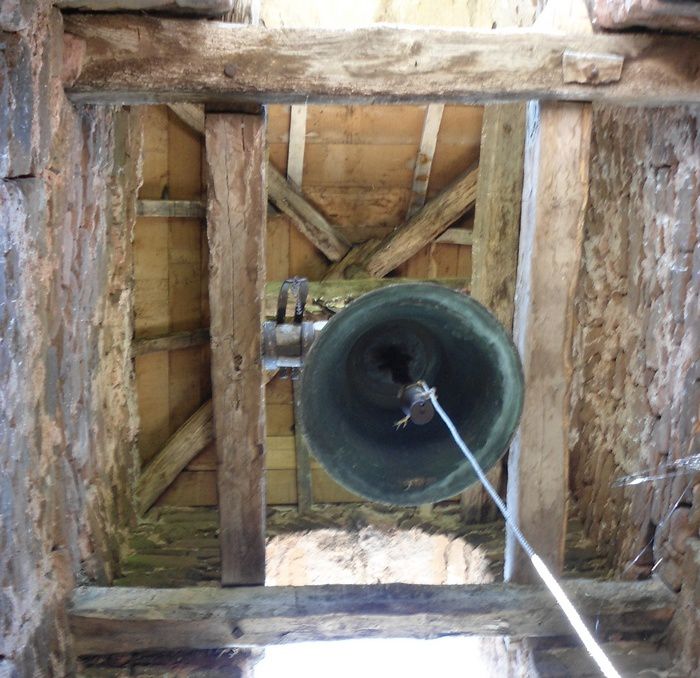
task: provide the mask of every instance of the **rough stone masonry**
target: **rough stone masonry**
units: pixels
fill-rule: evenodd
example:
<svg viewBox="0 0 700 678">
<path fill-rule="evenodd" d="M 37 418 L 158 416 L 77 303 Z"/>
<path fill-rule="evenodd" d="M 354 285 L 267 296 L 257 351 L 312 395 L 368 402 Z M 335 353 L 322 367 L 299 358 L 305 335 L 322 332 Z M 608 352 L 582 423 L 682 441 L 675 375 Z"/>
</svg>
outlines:
<svg viewBox="0 0 700 678">
<path fill-rule="evenodd" d="M 572 390 L 571 483 L 589 533 L 623 578 L 648 577 L 653 570 L 675 590 L 681 590 L 681 601 L 697 600 L 700 562 L 697 556 L 700 521 L 700 485 L 696 474 L 672 475 L 674 464 L 700 452 L 700 108 L 620 109 L 595 108 L 589 198 L 581 275 L 575 301 L 576 321 L 574 344 L 575 383 Z M 682 665 L 695 676 L 700 642 L 698 610 L 683 602 L 673 635 Z M 622 477 L 641 473 L 661 479 L 634 485 L 615 485 Z"/>
<path fill-rule="evenodd" d="M 0 4 L 0 234 L 0 630 L 0 675 L 36 677 L 71 675 L 73 668 L 63 609 L 66 595 L 80 580 L 107 582 L 114 576 L 125 528 L 132 518 L 131 490 L 135 466 L 136 412 L 132 395 L 131 334 L 131 239 L 139 174 L 141 136 L 138 113 L 112 108 L 73 107 L 65 98 L 62 85 L 63 33 L 61 14 L 46 1 L 8 0 Z"/>
</svg>

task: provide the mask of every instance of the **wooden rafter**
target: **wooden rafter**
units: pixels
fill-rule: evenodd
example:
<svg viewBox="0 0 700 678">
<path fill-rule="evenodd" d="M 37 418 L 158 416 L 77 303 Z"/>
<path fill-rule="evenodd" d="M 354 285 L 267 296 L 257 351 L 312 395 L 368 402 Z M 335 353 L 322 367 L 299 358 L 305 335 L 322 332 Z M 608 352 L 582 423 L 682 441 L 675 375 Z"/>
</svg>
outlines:
<svg viewBox="0 0 700 678">
<path fill-rule="evenodd" d="M 205 119 L 204 106 L 191 103 L 171 103 L 167 106 L 177 118 L 192 130 L 203 136 L 204 134 L 204 117 Z"/>
<path fill-rule="evenodd" d="M 212 403 L 209 399 L 172 435 L 163 448 L 153 459 L 141 474 L 137 487 L 138 506 L 141 514 L 145 513 L 157 500 L 193 458 L 213 440 Z"/>
<path fill-rule="evenodd" d="M 537 587 L 502 584 L 461 586 L 381 585 L 340 585 L 284 587 L 244 587 L 225 589 L 206 587 L 168 589 L 83 587 L 75 591 L 68 611 L 77 653 L 83 655 L 118 654 L 150 650 L 223 648 L 241 646 L 261 646 L 301 641 L 333 640 L 366 637 L 384 638 L 399 637 L 428 638 L 459 634 L 522 637 L 561 636 L 572 632 L 550 593 Z M 624 633 L 651 634 L 665 631 L 675 608 L 675 595 L 656 581 L 628 582 L 569 580 L 563 586 L 583 616 L 595 620 L 598 637 Z"/>
<path fill-rule="evenodd" d="M 303 172 L 306 138 L 306 130 L 307 108 L 305 105 L 292 105 L 290 112 L 290 118 L 287 167 L 287 180 L 300 191 L 302 187 Z"/>
<path fill-rule="evenodd" d="M 383 240 L 373 239 L 351 249 L 344 258 L 329 269 L 326 275 L 327 280 L 346 278 L 360 278 L 370 276 L 383 277 L 393 270 L 442 234 L 474 205 L 479 172 L 477 167 L 472 167 Z"/>
<path fill-rule="evenodd" d="M 73 101 L 104 103 L 207 102 L 240 100 L 270 103 L 435 102 L 476 103 L 492 100 L 579 100 L 650 106 L 700 102 L 697 74 L 700 70 L 700 51 L 696 37 L 636 33 L 583 35 L 579 33 L 547 30 L 447 30 L 430 28 L 376 27 L 345 30 L 245 27 L 230 24 L 126 15 L 66 15 L 65 30 L 85 41 L 86 53 L 82 71 L 68 92 Z M 561 66 L 565 52 L 590 59 L 589 82 L 565 82 Z M 613 55 L 624 59 L 619 81 L 599 82 L 596 59 Z"/>
<path fill-rule="evenodd" d="M 301 233 L 306 236 L 308 240 L 332 261 L 340 260 L 349 250 L 350 246 L 345 239 L 337 230 L 320 212 L 307 201 L 297 188 L 288 181 L 270 164 L 268 171 L 268 186 L 269 198 L 272 203 L 289 217 Z"/>
<path fill-rule="evenodd" d="M 407 218 L 413 216 L 425 203 L 430 177 L 431 169 L 444 109 L 444 104 L 429 104 L 426 108 L 425 116 L 418 155 L 416 159 L 413 178 L 411 199 L 407 213 Z"/>
</svg>

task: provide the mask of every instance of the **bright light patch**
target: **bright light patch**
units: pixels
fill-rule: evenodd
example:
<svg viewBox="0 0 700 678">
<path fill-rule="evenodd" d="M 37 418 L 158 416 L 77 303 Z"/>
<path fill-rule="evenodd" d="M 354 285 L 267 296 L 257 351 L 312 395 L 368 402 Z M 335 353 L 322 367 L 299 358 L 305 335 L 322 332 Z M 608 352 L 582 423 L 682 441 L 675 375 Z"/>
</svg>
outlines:
<svg viewBox="0 0 700 678">
<path fill-rule="evenodd" d="M 315 642 L 273 646 L 265 649 L 265 657 L 255 666 L 255 678 L 346 678 L 387 678 L 393 676 L 404 678 L 422 678 L 441 675 L 467 675 L 471 678 L 488 678 L 493 675 L 481 655 L 481 642 L 479 638 L 467 637 L 450 637 L 432 640 L 398 639 L 371 639 Z"/>
</svg>

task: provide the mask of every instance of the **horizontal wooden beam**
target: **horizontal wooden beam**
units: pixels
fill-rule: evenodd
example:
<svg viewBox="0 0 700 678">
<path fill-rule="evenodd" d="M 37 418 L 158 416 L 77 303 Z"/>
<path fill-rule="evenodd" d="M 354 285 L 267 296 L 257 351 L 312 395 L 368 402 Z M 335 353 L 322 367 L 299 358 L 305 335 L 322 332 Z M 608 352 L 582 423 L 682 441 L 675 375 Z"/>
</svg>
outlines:
<svg viewBox="0 0 700 678">
<path fill-rule="evenodd" d="M 309 283 L 309 295 L 306 309 L 310 314 L 331 313 L 339 311 L 351 301 L 369 291 L 390 285 L 417 281 L 400 278 L 387 278 L 379 279 L 332 280 Z M 132 343 L 132 357 L 160 351 L 169 351 L 207 344 L 210 340 L 209 328 L 202 328 L 194 330 L 177 332 L 159 336 L 134 339 Z M 277 299 L 282 281 L 267 282 L 265 289 L 265 317 L 270 318 L 276 317 Z M 460 244 L 470 244 L 470 231 L 463 229 L 451 229 L 446 235 L 454 231 L 458 233 L 448 238 L 439 238 L 437 242 Z M 467 278 L 445 278 L 426 281 L 456 289 L 466 290 L 470 284 Z"/>
<path fill-rule="evenodd" d="M 697 37 L 634 33 L 585 35 L 544 30 L 504 29 L 497 30 L 377 27 L 337 30 L 298 28 L 268 29 L 261 27 L 133 15 L 77 15 L 65 16 L 65 30 L 85 41 L 86 53 L 82 72 L 68 91 L 73 101 L 106 103 L 207 102 L 246 101 L 277 103 L 476 102 L 531 99 L 597 100 L 638 105 L 691 104 L 700 103 L 700 42 Z M 616 82 L 597 84 L 593 70 L 588 83 L 564 83 L 562 59 L 565 52 L 623 57 L 622 77 Z"/>
<path fill-rule="evenodd" d="M 126 11 L 134 12 L 149 11 L 157 11 L 196 16 L 218 16 L 231 10 L 234 5 L 234 0 L 57 0 L 54 4 L 63 9 L 77 9 L 87 11 L 98 11 L 103 12 Z"/>
<path fill-rule="evenodd" d="M 207 344 L 210 340 L 208 327 L 189 331 L 183 331 L 155 337 L 141 338 L 135 339 L 132 343 L 132 357 L 155 352 L 177 350 Z"/>
<path fill-rule="evenodd" d="M 306 310 L 311 315 L 322 315 L 326 317 L 340 311 L 352 301 L 367 292 L 387 286 L 409 282 L 420 282 L 413 279 L 400 278 L 366 279 L 310 281 Z M 276 314 L 278 294 L 282 282 L 268 282 L 265 289 L 265 316 L 272 319 Z M 425 281 L 451 288 L 466 291 L 469 285 L 468 279 L 462 278 L 446 278 Z"/>
<path fill-rule="evenodd" d="M 571 635 L 571 629 L 549 593 L 537 587 L 502 584 L 459 586 L 391 584 L 385 585 L 344 585 L 281 587 L 245 587 L 226 590 L 210 587 L 167 589 L 83 587 L 75 590 L 68 614 L 78 655 L 95 655 L 171 649 L 181 650 L 270 645 L 303 641 L 399 637 L 428 638 L 461 635 L 528 637 Z M 563 583 L 578 610 L 589 620 L 595 620 L 598 638 L 612 634 L 664 632 L 674 611 L 675 596 L 656 581 L 628 582 L 573 580 Z"/>
<path fill-rule="evenodd" d="M 137 215 L 143 217 L 187 218 L 204 218 L 206 214 L 204 203 L 202 201 L 180 200 L 137 200 Z"/>
<path fill-rule="evenodd" d="M 438 244 L 451 244 L 467 246 L 472 246 L 473 242 L 473 230 L 464 228 L 450 228 L 441 234 L 434 242 Z"/>
</svg>

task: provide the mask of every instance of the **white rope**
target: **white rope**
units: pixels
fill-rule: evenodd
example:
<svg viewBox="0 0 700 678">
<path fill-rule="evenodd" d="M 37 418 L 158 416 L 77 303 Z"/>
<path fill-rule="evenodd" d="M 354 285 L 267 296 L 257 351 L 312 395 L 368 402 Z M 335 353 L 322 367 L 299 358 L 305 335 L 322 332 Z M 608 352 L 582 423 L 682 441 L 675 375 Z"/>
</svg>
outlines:
<svg viewBox="0 0 700 678">
<path fill-rule="evenodd" d="M 530 559 L 536 571 L 557 602 L 587 650 L 606 678 L 622 678 L 619 674 L 592 635 L 580 615 L 550 571 L 528 542 L 511 516 L 505 504 L 487 478 L 476 459 L 463 440 L 450 418 L 439 404 L 434 388 L 430 388 L 422 382 L 418 382 L 424 389 L 425 395 L 429 397 L 436 411 L 440 416 L 450 432 L 455 442 L 468 460 L 482 484 L 496 504 L 503 517 L 523 549 Z"/>
</svg>

